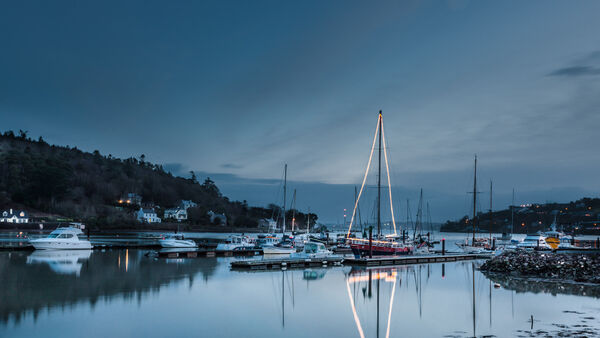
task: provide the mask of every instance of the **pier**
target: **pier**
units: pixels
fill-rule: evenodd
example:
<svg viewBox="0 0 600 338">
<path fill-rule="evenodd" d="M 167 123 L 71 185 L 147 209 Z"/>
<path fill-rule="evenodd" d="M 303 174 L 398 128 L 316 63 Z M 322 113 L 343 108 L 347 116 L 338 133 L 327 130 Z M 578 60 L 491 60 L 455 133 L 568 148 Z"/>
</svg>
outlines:
<svg viewBox="0 0 600 338">
<path fill-rule="evenodd" d="M 303 259 L 292 259 L 288 258 L 284 259 L 275 259 L 253 260 L 243 260 L 231 262 L 231 269 L 250 270 L 271 270 L 293 268 L 302 268 L 315 267 L 339 265 L 343 262 L 344 258 L 337 256 L 333 256 L 335 257 Z"/>
<path fill-rule="evenodd" d="M 421 256 L 417 255 L 395 256 L 390 256 L 386 257 L 384 256 L 369 258 L 348 258 L 344 259 L 344 265 L 367 266 L 381 266 L 402 265 L 417 264 L 451 262 L 468 260 L 487 259 L 491 258 L 492 254 L 446 254 L 444 255 L 425 255 Z"/>
<path fill-rule="evenodd" d="M 222 256 L 226 257 L 241 256 L 254 256 L 263 255 L 262 249 L 233 250 L 225 250 L 205 249 L 201 248 L 192 250 L 188 249 L 164 249 L 156 252 L 156 255 L 161 258 L 186 258 L 209 257 L 213 257 Z"/>
</svg>

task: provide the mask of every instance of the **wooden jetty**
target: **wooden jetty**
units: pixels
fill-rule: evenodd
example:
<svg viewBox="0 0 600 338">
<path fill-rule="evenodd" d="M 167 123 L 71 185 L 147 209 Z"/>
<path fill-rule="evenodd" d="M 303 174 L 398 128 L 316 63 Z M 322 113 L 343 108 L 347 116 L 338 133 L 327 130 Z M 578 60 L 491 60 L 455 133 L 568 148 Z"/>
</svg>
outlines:
<svg viewBox="0 0 600 338">
<path fill-rule="evenodd" d="M 492 254 L 446 254 L 444 255 L 422 255 L 424 256 L 417 255 L 395 256 L 382 256 L 370 258 L 348 258 L 344 259 L 344 265 L 375 266 L 405 265 L 414 264 L 463 261 L 465 260 L 486 259 L 492 258 Z"/>
<path fill-rule="evenodd" d="M 315 267 L 329 266 L 336 265 L 340 265 L 344 259 L 340 256 L 333 256 L 335 257 L 302 259 L 293 259 L 289 258 L 283 259 L 274 259 L 252 260 L 243 260 L 231 262 L 231 269 L 248 270 L 261 270 L 284 269 Z"/>
<path fill-rule="evenodd" d="M 199 248 L 194 250 L 187 249 L 171 250 L 161 250 L 156 252 L 158 257 L 163 258 L 185 258 L 208 257 L 212 257 L 223 256 L 227 257 L 240 256 L 254 256 L 263 255 L 262 249 L 229 250 L 220 250 Z"/>
</svg>

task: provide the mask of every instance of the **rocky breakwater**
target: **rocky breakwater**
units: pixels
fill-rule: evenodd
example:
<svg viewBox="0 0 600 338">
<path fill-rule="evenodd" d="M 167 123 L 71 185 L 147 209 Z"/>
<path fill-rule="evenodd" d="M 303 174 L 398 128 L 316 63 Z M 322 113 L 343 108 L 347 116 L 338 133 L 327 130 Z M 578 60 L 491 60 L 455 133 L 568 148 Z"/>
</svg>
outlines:
<svg viewBox="0 0 600 338">
<path fill-rule="evenodd" d="M 556 280 L 567 280 L 580 282 L 600 284 L 600 255 L 574 255 L 518 251 L 506 252 L 487 261 L 480 266 L 480 270 L 485 272 L 505 274 L 516 277 L 531 277 Z"/>
</svg>

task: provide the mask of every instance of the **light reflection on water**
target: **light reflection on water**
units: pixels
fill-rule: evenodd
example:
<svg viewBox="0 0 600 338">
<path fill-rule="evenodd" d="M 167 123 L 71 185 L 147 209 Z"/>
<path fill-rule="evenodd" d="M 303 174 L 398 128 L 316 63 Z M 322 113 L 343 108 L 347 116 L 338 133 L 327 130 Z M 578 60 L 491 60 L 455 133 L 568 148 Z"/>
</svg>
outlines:
<svg viewBox="0 0 600 338">
<path fill-rule="evenodd" d="M 373 269 L 342 267 L 279 271 L 246 272 L 230 271 L 229 264 L 232 258 L 158 259 L 144 256 L 145 251 L 131 250 L 111 250 L 104 252 L 97 251 L 65 252 L 1 252 L 0 258 L 0 337 L 72 337 L 141 336 L 148 337 L 189 336 L 224 337 L 238 336 L 251 337 L 333 337 L 425 337 L 489 335 L 504 337 L 518 334 L 517 330 L 531 330 L 532 314 L 534 330 L 554 331 L 557 324 L 595 326 L 600 312 L 598 288 L 509 280 L 494 276 L 489 279 L 475 269 L 480 262 L 464 262 L 407 266 Z M 496 281 L 503 287 L 493 288 Z"/>
</svg>

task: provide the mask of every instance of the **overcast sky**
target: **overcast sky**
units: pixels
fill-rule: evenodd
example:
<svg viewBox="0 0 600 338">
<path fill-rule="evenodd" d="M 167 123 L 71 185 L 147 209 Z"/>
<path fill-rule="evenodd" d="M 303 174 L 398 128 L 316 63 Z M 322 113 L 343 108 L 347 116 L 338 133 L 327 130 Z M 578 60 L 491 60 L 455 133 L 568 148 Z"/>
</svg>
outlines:
<svg viewBox="0 0 600 338">
<path fill-rule="evenodd" d="M 383 111 L 398 201 L 415 198 L 420 186 L 432 202 L 432 212 L 437 220 L 462 216 L 468 212 L 466 191 L 471 187 L 473 154 L 479 154 L 481 190 L 487 192 L 490 178 L 494 181 L 499 209 L 510 201 L 510 190 L 517 189 L 518 201 L 566 200 L 595 195 L 600 188 L 598 152 L 600 124 L 600 1 L 344 1 L 112 1 L 23 1 L 0 4 L 0 130 L 23 129 L 50 142 L 122 157 L 145 155 L 152 162 L 167 164 L 176 174 L 193 170 L 215 176 L 230 197 L 261 205 L 275 199 L 283 165 L 287 161 L 291 178 L 299 189 L 298 206 L 321 212 L 323 220 L 336 221 L 352 203 L 353 185 L 360 183 L 367 161 L 379 108 Z"/>
</svg>

